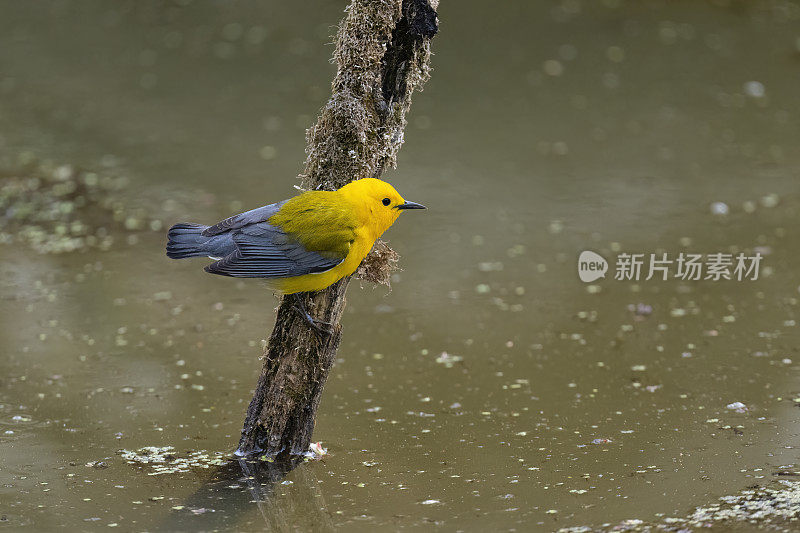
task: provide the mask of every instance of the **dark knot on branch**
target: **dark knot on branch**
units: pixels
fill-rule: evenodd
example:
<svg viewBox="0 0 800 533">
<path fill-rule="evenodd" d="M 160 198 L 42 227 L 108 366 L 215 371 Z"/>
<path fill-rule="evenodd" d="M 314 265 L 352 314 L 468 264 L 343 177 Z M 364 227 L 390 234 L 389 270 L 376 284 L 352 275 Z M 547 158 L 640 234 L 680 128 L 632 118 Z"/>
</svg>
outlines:
<svg viewBox="0 0 800 533">
<path fill-rule="evenodd" d="M 410 63 L 415 58 L 418 51 L 425 41 L 433 38 L 438 31 L 438 17 L 436 11 L 430 4 L 428 0 L 403 0 L 402 7 L 402 18 L 397 22 L 381 62 L 383 71 L 382 90 L 385 112 L 390 112 L 394 103 L 404 102 L 407 92 L 407 79 Z"/>
<path fill-rule="evenodd" d="M 403 18 L 400 22 L 406 21 L 408 25 L 408 32 L 420 39 L 424 38 L 431 39 L 435 36 L 438 31 L 438 18 L 437 13 L 427 0 L 404 0 L 402 8 L 403 12 Z"/>
</svg>

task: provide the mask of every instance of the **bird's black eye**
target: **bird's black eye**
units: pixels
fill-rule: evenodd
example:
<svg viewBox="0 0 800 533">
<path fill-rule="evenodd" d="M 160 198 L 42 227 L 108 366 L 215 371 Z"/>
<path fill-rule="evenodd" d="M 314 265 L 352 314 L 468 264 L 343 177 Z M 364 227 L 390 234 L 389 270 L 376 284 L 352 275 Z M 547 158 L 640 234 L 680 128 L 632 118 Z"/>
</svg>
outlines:
<svg viewBox="0 0 800 533">
<path fill-rule="evenodd" d="M 391 202 L 391 200 L 387 197 L 382 200 L 382 204 L 385 206 L 389 206 Z"/>
</svg>

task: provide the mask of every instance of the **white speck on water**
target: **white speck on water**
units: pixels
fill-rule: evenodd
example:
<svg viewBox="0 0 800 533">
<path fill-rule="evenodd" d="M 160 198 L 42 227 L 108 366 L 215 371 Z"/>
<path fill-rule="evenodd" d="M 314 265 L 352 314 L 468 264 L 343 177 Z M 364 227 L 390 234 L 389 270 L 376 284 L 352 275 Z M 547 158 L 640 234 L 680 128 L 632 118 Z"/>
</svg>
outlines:
<svg viewBox="0 0 800 533">
<path fill-rule="evenodd" d="M 726 406 L 727 409 L 734 410 L 738 413 L 743 413 L 748 411 L 747 407 L 744 403 L 736 401 L 727 405 Z"/>
<path fill-rule="evenodd" d="M 277 149 L 273 146 L 269 145 L 265 145 L 259 150 L 259 154 L 263 160 L 270 160 L 274 159 L 277 155 Z"/>
<path fill-rule="evenodd" d="M 439 500 L 435 499 L 429 499 L 421 502 L 419 502 L 423 505 L 431 505 L 441 503 Z"/>
<path fill-rule="evenodd" d="M 772 208 L 777 206 L 779 202 L 779 196 L 773 192 L 762 197 L 760 200 L 761 205 L 766 208 Z"/>
<path fill-rule="evenodd" d="M 452 368 L 454 364 L 463 361 L 463 356 L 453 355 L 446 352 L 442 352 L 436 359 L 436 363 L 442 364 L 447 368 Z"/>
<path fill-rule="evenodd" d="M 744 84 L 743 88 L 746 95 L 755 98 L 762 98 L 765 96 L 766 92 L 764 84 L 758 81 L 749 81 Z"/>
<path fill-rule="evenodd" d="M 551 59 L 544 62 L 543 66 L 543 70 L 547 75 L 555 77 L 562 75 L 564 71 L 564 66 L 559 60 Z"/>
<path fill-rule="evenodd" d="M 710 206 L 711 213 L 715 215 L 729 215 L 729 207 L 726 203 L 717 201 L 719 202 L 713 202 Z"/>
</svg>

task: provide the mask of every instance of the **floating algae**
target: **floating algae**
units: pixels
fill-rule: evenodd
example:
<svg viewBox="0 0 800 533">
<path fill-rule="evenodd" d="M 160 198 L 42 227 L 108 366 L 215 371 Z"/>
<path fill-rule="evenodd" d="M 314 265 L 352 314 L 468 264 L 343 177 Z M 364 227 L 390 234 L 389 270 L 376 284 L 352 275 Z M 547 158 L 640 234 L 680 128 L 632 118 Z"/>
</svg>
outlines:
<svg viewBox="0 0 800 533">
<path fill-rule="evenodd" d="M 69 165 L 55 166 L 45 163 L 37 165 L 29 164 L 14 170 L 0 170 L 0 244 L 25 244 L 40 253 L 62 253 L 90 249 L 107 250 L 113 243 L 118 232 L 161 231 L 163 226 L 160 220 L 149 217 L 142 207 L 132 207 L 122 198 L 129 181 L 114 169 L 105 169 L 102 174 L 78 170 Z"/>
<path fill-rule="evenodd" d="M 186 473 L 194 469 L 208 469 L 215 466 L 224 466 L 231 458 L 230 454 L 223 452 L 209 452 L 205 450 L 191 451 L 181 456 L 177 454 L 173 446 L 158 447 L 154 446 L 147 446 L 134 451 L 123 449 L 117 452 L 128 464 L 136 464 L 149 467 L 152 471 L 147 473 L 150 477 L 167 474 Z M 328 450 L 319 442 L 310 444 L 309 450 L 305 455 L 304 461 L 319 460 L 328 454 Z M 260 460 L 273 463 L 273 458 L 263 455 Z"/>
<path fill-rule="evenodd" d="M 150 466 L 153 471 L 147 474 L 151 476 L 188 472 L 193 468 L 207 469 L 213 466 L 220 466 L 226 464 L 228 460 L 227 454 L 220 452 L 208 452 L 204 450 L 190 452 L 184 457 L 178 457 L 173 446 L 157 447 L 150 446 L 141 448 L 135 451 L 122 450 L 118 452 L 129 464 L 137 464 Z"/>
<path fill-rule="evenodd" d="M 614 525 L 608 524 L 599 527 L 583 526 L 568 527 L 559 529 L 559 533 L 584 533 L 604 531 L 649 532 L 661 531 L 670 532 L 692 531 L 699 528 L 730 527 L 737 523 L 742 524 L 746 523 L 758 528 L 796 530 L 796 524 L 800 516 L 800 481 L 781 480 L 764 487 L 749 488 L 734 495 L 721 497 L 718 503 L 698 507 L 685 517 L 664 517 L 654 522 L 648 522 L 638 519 L 629 519 Z"/>
</svg>

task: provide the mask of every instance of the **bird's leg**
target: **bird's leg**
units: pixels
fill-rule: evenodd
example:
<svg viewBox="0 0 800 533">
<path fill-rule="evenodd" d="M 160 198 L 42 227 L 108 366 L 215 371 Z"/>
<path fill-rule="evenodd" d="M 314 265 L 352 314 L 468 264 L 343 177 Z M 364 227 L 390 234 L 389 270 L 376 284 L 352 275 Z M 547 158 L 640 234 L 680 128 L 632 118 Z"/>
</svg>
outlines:
<svg viewBox="0 0 800 533">
<path fill-rule="evenodd" d="M 299 295 L 302 293 L 294 293 L 293 295 L 295 304 L 293 308 L 304 317 L 306 321 L 315 331 L 323 333 L 330 334 L 331 332 L 330 326 L 333 326 L 330 323 L 314 319 L 307 311 L 303 302 L 303 298 Z"/>
</svg>

